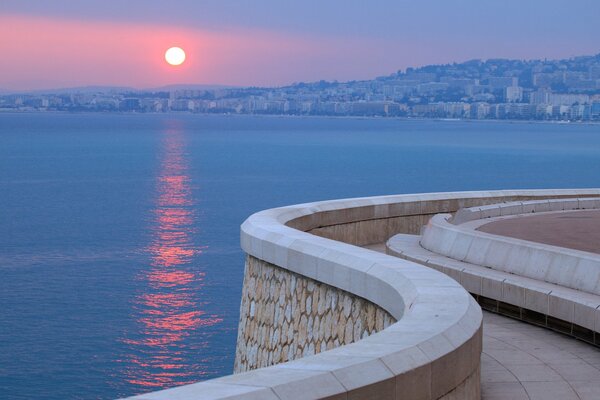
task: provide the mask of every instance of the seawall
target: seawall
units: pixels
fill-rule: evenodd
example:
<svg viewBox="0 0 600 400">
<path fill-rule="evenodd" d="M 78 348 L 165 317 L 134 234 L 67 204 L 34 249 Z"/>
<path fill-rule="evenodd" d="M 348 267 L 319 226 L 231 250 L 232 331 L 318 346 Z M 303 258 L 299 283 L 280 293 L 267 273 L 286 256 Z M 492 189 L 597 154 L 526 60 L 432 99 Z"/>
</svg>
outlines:
<svg viewBox="0 0 600 400">
<path fill-rule="evenodd" d="M 234 373 L 242 372 L 277 364 L 315 354 L 357 341 L 386 328 L 396 321 L 389 313 L 371 302 L 334 287 L 283 269 L 248 255 L 246 263 L 240 314 L 244 316 L 240 321 L 239 326 Z"/>
<path fill-rule="evenodd" d="M 236 358 L 236 374 L 213 380 L 142 395 L 138 399 L 310 399 L 314 398 L 349 399 L 480 399 L 479 374 L 481 347 L 481 309 L 461 285 L 444 274 L 411 262 L 359 247 L 384 242 L 396 233 L 416 233 L 436 213 L 454 213 L 460 208 L 511 201 L 600 195 L 600 190 L 583 189 L 579 190 L 534 190 L 444 193 L 388 196 L 318 202 L 262 211 L 248 218 L 241 227 L 241 244 L 247 256 Z"/>
</svg>

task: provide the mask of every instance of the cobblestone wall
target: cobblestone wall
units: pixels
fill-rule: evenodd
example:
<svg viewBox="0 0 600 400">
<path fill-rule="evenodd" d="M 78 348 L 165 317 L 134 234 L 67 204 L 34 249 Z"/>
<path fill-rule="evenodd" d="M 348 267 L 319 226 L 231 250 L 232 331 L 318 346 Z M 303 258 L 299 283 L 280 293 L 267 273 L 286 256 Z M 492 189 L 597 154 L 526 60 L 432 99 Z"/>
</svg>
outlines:
<svg viewBox="0 0 600 400">
<path fill-rule="evenodd" d="M 344 291 L 277 267 L 248 255 L 246 262 L 244 283 L 242 296 L 234 372 L 242 372 L 299 358 L 353 342 L 385 328 L 396 321 L 387 312 L 370 302 Z"/>
</svg>

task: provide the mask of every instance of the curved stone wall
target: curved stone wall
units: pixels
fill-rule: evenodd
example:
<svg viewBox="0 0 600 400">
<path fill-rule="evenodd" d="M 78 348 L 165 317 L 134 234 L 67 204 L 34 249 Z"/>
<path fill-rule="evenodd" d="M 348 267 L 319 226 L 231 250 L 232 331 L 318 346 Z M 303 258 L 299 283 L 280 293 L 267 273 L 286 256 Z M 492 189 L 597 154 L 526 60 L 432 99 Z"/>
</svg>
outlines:
<svg viewBox="0 0 600 400">
<path fill-rule="evenodd" d="M 595 199 L 572 199 L 535 202 L 500 204 L 474 210 L 468 209 L 458 215 L 462 219 L 471 222 L 456 223 L 449 214 L 439 214 L 432 218 L 424 230 L 420 244 L 426 249 L 450 258 L 508 273 L 522 276 L 593 294 L 600 295 L 600 256 L 591 253 L 487 233 L 476 230 L 479 226 L 489 223 L 501 215 L 506 216 L 525 213 L 588 209 L 600 208 L 600 201 Z M 468 216 L 469 211 L 473 214 Z M 478 214 L 480 218 L 475 219 Z"/>
<path fill-rule="evenodd" d="M 600 208 L 600 198 L 537 200 L 504 203 L 460 210 L 451 219 L 450 214 L 435 215 L 423 230 L 423 235 L 397 234 L 387 241 L 387 253 L 401 258 L 420 263 L 451 276 L 473 295 L 484 309 L 555 330 L 595 345 L 600 346 L 600 295 L 596 293 L 600 276 L 600 257 L 595 254 L 479 232 L 474 229 L 491 221 L 536 213 L 552 213 L 558 211 L 585 210 Z"/>
<path fill-rule="evenodd" d="M 386 328 L 396 321 L 391 315 L 381 308 L 370 302 L 347 292 L 281 268 L 248 255 L 246 262 L 245 274 L 240 313 L 241 317 L 239 326 L 234 373 L 242 372 L 277 364 L 315 354 L 357 341 Z"/>
<path fill-rule="evenodd" d="M 459 209 L 450 221 L 453 225 L 459 225 L 470 221 L 496 217 L 523 214 L 571 210 L 594 209 L 600 209 L 600 198 L 589 197 L 591 198 L 563 198 L 543 200 L 536 200 L 508 202 L 477 207 Z"/>
<path fill-rule="evenodd" d="M 454 212 L 460 208 L 510 201 L 587 195 L 600 196 L 600 190 L 535 190 L 523 191 L 470 192 L 388 196 L 312 203 L 264 211 L 253 215 L 242 225 L 241 240 L 243 250 L 264 267 L 272 267 L 339 290 L 369 302 L 384 310 L 397 321 L 381 331 L 357 341 L 310 356 L 209 381 L 142 395 L 138 399 L 315 399 L 319 398 L 396 399 L 479 399 L 479 368 L 481 349 L 481 311 L 474 300 L 457 282 L 441 273 L 417 264 L 354 246 L 380 243 L 396 233 L 416 233 L 432 215 L 443 212 Z M 251 305 L 243 307 L 241 321 L 245 326 L 251 312 Z M 264 334 L 260 340 L 269 340 L 269 334 Z M 296 345 L 305 348 L 300 337 Z"/>
</svg>

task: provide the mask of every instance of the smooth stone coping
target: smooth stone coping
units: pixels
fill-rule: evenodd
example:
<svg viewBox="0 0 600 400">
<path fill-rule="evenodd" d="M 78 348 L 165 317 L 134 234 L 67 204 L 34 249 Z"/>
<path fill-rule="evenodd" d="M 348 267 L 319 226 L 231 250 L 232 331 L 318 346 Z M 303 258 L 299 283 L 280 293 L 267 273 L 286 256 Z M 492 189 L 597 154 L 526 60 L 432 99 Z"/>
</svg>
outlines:
<svg viewBox="0 0 600 400">
<path fill-rule="evenodd" d="M 480 226 L 515 214 L 506 213 L 505 216 L 486 217 L 457 225 L 450 223 L 451 215 L 441 214 L 434 216 L 422 231 L 421 246 L 428 250 L 450 258 L 508 273 L 546 282 L 600 296 L 600 255 L 593 253 L 482 232 L 475 229 Z M 579 209 L 583 202 L 580 198 L 566 201 L 527 202 L 527 206 L 536 208 L 542 206 L 542 212 L 553 212 L 550 205 L 566 210 Z M 600 204 L 599 200 L 591 199 L 589 208 Z M 519 209 L 509 205 L 510 212 L 519 213 Z"/>
<path fill-rule="evenodd" d="M 482 314 L 474 299 L 454 280 L 439 272 L 408 261 L 337 241 L 316 236 L 303 231 L 319 227 L 373 219 L 382 219 L 405 215 L 432 214 L 442 209 L 456 211 L 464 204 L 506 199 L 590 196 L 600 196 L 599 189 L 567 189 L 563 190 L 517 190 L 439 193 L 385 196 L 317 202 L 262 211 L 251 216 L 241 225 L 241 244 L 244 251 L 251 256 L 362 297 L 385 309 L 399 321 L 382 331 L 351 344 L 297 360 L 240 374 L 137 396 L 136 399 L 279 399 L 346 398 L 349 394 L 367 399 L 375 393 L 382 398 L 441 398 L 477 374 L 480 362 Z"/>
<path fill-rule="evenodd" d="M 521 201 L 517 201 L 459 209 L 450 221 L 453 225 L 460 225 L 470 221 L 488 218 L 511 215 L 557 211 L 591 209 L 600 209 L 600 198 L 588 197 L 584 198 L 556 199 Z"/>
<path fill-rule="evenodd" d="M 513 216 L 507 216 L 489 223 L 481 225 L 476 229 L 482 232 L 556 246 L 594 253 L 600 255 L 600 209 L 577 209 L 579 210 L 524 214 Z"/>
</svg>

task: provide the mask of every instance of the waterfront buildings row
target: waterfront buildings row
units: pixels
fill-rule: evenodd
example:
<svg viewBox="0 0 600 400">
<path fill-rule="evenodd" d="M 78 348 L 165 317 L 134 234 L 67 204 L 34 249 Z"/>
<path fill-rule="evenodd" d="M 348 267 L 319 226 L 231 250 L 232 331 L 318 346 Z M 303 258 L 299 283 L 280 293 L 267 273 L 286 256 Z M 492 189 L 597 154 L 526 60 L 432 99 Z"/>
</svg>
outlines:
<svg viewBox="0 0 600 400">
<path fill-rule="evenodd" d="M 9 98 L 5 97 L 0 100 L 0 110 L 9 111 L 82 111 L 109 112 L 184 112 L 207 113 L 306 115 L 410 117 L 479 119 L 522 119 L 545 120 L 576 120 L 589 121 L 600 120 L 600 96 L 584 96 L 587 100 L 580 102 L 570 95 L 558 95 L 562 100 L 540 102 L 534 101 L 529 103 L 515 102 L 490 103 L 485 101 L 463 102 L 439 102 L 408 104 L 391 101 L 352 101 L 270 100 L 261 96 L 253 96 L 247 99 L 229 98 L 212 100 L 188 99 L 139 98 L 116 96 L 107 97 L 103 96 L 94 97 L 89 101 L 65 102 L 58 98 L 50 96 L 38 96 Z"/>
</svg>

